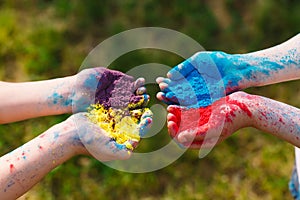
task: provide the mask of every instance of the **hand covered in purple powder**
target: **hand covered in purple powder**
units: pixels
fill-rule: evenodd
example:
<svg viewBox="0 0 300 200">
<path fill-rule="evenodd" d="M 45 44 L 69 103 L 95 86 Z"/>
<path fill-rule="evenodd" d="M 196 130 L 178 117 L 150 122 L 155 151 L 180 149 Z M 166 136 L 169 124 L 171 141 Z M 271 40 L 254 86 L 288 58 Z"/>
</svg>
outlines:
<svg viewBox="0 0 300 200">
<path fill-rule="evenodd" d="M 146 105 L 149 99 L 149 96 L 145 94 L 146 90 L 143 86 L 145 81 L 142 77 L 136 80 L 132 77 L 125 74 L 121 72 L 101 67 L 85 69 L 78 73 L 75 77 L 76 81 L 75 80 L 74 90 L 71 97 L 72 101 L 73 113 L 84 111 L 91 105 L 89 104 L 99 103 L 106 107 L 106 108 L 111 107 L 127 107 L 129 103 L 133 103 L 130 105 L 138 106 L 142 107 L 142 106 Z M 141 102 L 138 105 L 137 102 Z"/>
</svg>

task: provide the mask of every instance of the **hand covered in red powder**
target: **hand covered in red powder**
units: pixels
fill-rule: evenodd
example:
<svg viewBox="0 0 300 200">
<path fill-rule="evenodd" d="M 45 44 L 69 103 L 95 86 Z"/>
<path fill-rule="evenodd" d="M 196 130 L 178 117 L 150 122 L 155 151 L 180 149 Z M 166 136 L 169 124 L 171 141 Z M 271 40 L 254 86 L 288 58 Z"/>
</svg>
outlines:
<svg viewBox="0 0 300 200">
<path fill-rule="evenodd" d="M 167 117 L 168 124 L 167 124 L 169 133 L 176 141 L 189 148 L 212 148 L 216 144 L 221 142 L 239 129 L 251 125 L 251 118 L 252 114 L 243 100 L 247 94 L 243 92 L 236 92 L 217 101 L 210 106 L 199 108 L 188 108 L 175 105 L 168 106 L 168 111 L 169 113 Z"/>
<path fill-rule="evenodd" d="M 91 105 L 89 104 L 99 103 L 106 107 L 106 108 L 111 107 L 127 107 L 129 103 L 141 107 L 148 102 L 149 96 L 145 94 L 146 90 L 143 86 L 145 81 L 142 77 L 136 80 L 132 77 L 125 74 L 121 72 L 101 67 L 85 69 L 78 73 L 75 77 L 76 80 L 73 89 L 74 90 L 70 99 L 72 100 L 73 112 L 87 111 L 85 110 Z M 138 101 L 141 104 L 137 104 Z"/>
</svg>

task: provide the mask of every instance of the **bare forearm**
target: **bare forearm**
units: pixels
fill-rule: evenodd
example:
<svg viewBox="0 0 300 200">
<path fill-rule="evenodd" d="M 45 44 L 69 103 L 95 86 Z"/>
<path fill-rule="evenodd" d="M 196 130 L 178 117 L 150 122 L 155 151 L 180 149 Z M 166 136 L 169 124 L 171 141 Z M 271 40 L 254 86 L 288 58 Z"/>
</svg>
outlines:
<svg viewBox="0 0 300 200">
<path fill-rule="evenodd" d="M 244 97 L 240 101 L 245 103 L 252 114 L 251 120 L 252 126 L 258 129 L 269 133 L 290 143 L 296 146 L 300 147 L 300 109 L 294 107 L 271 99 L 255 95 L 244 94 Z"/>
<path fill-rule="evenodd" d="M 12 83 L 0 82 L 0 97 L 1 101 L 0 108 L 0 123 L 7 123 L 41 116 L 62 114 L 63 113 L 71 113 L 72 109 L 72 103 L 70 98 L 72 90 L 73 78 L 71 77 L 66 77 L 64 78 L 54 79 L 52 80 L 31 82 L 19 83 Z"/>
<path fill-rule="evenodd" d="M 233 63 L 243 76 L 243 78 L 240 83 L 242 89 L 246 88 L 250 86 L 261 86 L 281 82 L 298 79 L 300 78 L 300 33 L 292 38 L 285 42 L 279 45 L 267 49 L 246 54 L 238 54 L 232 55 L 231 60 Z"/>
<path fill-rule="evenodd" d="M 76 153 L 76 139 L 72 138 L 74 126 L 71 124 L 63 122 L 63 123 L 54 126 L 39 136 L 27 143 L 10 153 L 0 158 L 0 164 L 1 168 L 0 173 L 0 196 L 4 199 L 15 199 L 23 194 L 27 191 L 45 176 L 50 171 L 71 157 Z"/>
</svg>

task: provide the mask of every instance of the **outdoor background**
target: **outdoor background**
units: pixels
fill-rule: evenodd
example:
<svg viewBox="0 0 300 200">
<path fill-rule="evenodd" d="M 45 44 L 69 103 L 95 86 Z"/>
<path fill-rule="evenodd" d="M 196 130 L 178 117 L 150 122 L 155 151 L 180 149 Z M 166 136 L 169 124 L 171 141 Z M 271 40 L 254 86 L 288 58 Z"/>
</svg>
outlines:
<svg viewBox="0 0 300 200">
<path fill-rule="evenodd" d="M 220 50 L 230 53 L 242 53 L 258 50 L 276 45 L 299 33 L 300 29 L 300 2 L 296 0 L 258 0 L 248 1 L 244 0 L 160 1 L 111 1 L 107 0 L 95 1 L 66 0 L 22 1 L 2 1 L 0 3 L 0 80 L 13 82 L 41 80 L 72 75 L 77 73 L 82 61 L 94 47 L 109 37 L 126 30 L 139 27 L 151 26 L 168 28 L 184 33 L 197 41 L 207 50 Z M 109 168 L 92 158 L 81 156 L 71 159 L 51 172 L 38 184 L 21 198 L 24 199 L 109 199 L 141 199 L 145 200 L 164 199 L 226 199 L 279 199 L 292 199 L 288 190 L 288 183 L 294 162 L 293 146 L 270 135 L 251 128 L 247 128 L 239 131 L 214 149 L 209 155 L 202 159 L 198 159 L 198 151 L 189 150 L 179 159 L 168 167 L 151 173 L 137 174 L 124 173 Z M 0 126 L 0 151 L 2 155 L 11 151 L 44 131 L 53 125 L 67 118 L 67 114 L 28 120 Z M 157 50 L 142 50 L 126 54 L 114 62 L 111 67 L 126 73 L 131 67 L 151 62 L 161 63 L 173 67 L 183 59 L 170 53 Z M 265 87 L 248 89 L 247 92 L 258 94 L 300 107 L 300 80 Z M 170 139 L 165 128 L 153 138 L 143 140 L 137 151 L 143 151 L 158 149 Z M 154 85 L 147 85 L 151 98 L 151 104 L 159 103 L 154 97 L 159 88 Z M 18 95 L 23 95 L 21 90 Z"/>
</svg>

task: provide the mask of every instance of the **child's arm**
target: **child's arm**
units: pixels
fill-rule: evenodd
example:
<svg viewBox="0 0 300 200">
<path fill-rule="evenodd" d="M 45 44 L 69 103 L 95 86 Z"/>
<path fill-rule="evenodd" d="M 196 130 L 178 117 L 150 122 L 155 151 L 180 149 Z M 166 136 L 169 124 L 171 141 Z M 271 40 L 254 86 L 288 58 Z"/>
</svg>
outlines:
<svg viewBox="0 0 300 200">
<path fill-rule="evenodd" d="M 32 118 L 41 116 L 52 115 L 56 115 L 66 113 L 72 113 L 72 103 L 70 99 L 71 94 L 74 83 L 74 77 L 70 76 L 70 77 L 61 78 L 43 81 L 30 82 L 20 83 L 14 83 L 0 82 L 0 97 L 1 101 L 0 106 L 0 124 Z"/>
<path fill-rule="evenodd" d="M 49 172 L 56 167 L 74 156 L 81 154 L 90 155 L 101 161 L 120 160 L 128 159 L 131 155 L 131 150 L 127 149 L 125 144 L 118 144 L 108 136 L 106 132 L 97 125 L 89 121 L 85 113 L 78 113 L 73 115 L 63 122 L 52 127 L 40 135 L 13 151 L 5 155 L 0 158 L 0 193 L 1 199 L 15 199 L 17 198 L 26 192 L 37 183 Z M 145 112 L 142 116 L 138 126 L 140 134 L 144 134 L 151 125 L 152 116 Z M 133 144 L 133 148 L 137 146 L 137 141 L 132 141 L 128 140 L 128 142 Z"/>
<path fill-rule="evenodd" d="M 172 105 L 168 107 L 168 128 L 170 135 L 176 139 L 180 143 L 191 148 L 211 148 L 216 144 L 224 140 L 238 130 L 244 127 L 254 127 L 260 130 L 267 132 L 292 144 L 300 148 L 300 109 L 291 106 L 277 101 L 256 95 L 252 95 L 242 92 L 235 92 L 217 101 L 210 106 L 203 108 L 198 108 L 188 109 L 183 107 Z"/>
<path fill-rule="evenodd" d="M 64 113 L 75 113 L 85 111 L 89 105 L 98 102 L 104 101 L 116 99 L 115 105 L 122 106 L 121 103 L 128 103 L 135 98 L 139 98 L 139 95 L 146 92 L 143 86 L 145 79 L 139 78 L 135 82 L 133 78 L 121 72 L 99 67 L 95 68 L 86 69 L 73 76 L 42 81 L 19 83 L 12 83 L 0 82 L 0 124 L 42 116 L 63 114 Z M 124 102 L 117 101 L 121 96 Z"/>
<path fill-rule="evenodd" d="M 289 40 L 281 44 L 268 49 L 246 54 L 227 54 L 223 52 L 215 51 L 205 51 L 197 53 L 182 63 L 170 70 L 167 74 L 168 78 L 158 78 L 157 81 L 162 91 L 157 94 L 157 98 L 169 104 L 179 104 L 183 106 L 189 106 L 198 103 L 198 107 L 202 106 L 198 101 L 199 97 L 208 96 L 212 97 L 212 102 L 230 93 L 250 87 L 266 85 L 300 78 L 300 33 Z M 184 92 L 180 90 L 184 87 Z"/>
</svg>

